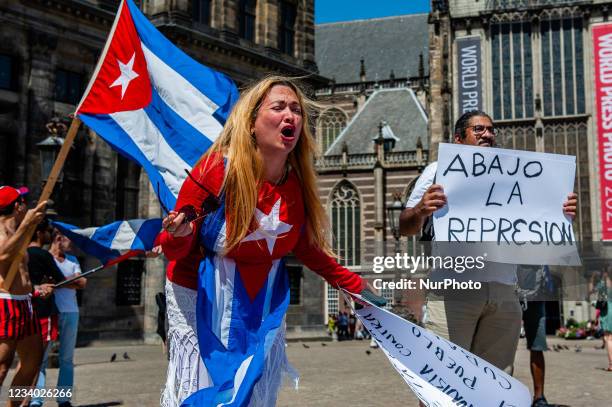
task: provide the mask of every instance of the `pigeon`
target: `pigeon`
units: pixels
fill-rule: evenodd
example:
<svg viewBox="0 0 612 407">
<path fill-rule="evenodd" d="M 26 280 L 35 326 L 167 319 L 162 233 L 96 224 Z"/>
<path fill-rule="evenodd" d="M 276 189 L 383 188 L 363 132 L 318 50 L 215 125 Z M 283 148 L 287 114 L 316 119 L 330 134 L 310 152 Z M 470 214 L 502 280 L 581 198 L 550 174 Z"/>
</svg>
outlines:
<svg viewBox="0 0 612 407">
<path fill-rule="evenodd" d="M 568 350 L 569 350 L 569 347 L 566 345 L 560 345 L 563 349 Z"/>
<path fill-rule="evenodd" d="M 575 352 L 581 352 L 582 350 L 580 346 L 576 345 L 575 348 Z"/>
<path fill-rule="evenodd" d="M 116 353 L 113 353 L 110 360 L 111 363 L 115 361 L 117 356 Z"/>
<path fill-rule="evenodd" d="M 559 352 L 560 351 L 557 345 L 555 345 L 557 344 L 553 345 L 553 349 L 555 352 Z"/>
<path fill-rule="evenodd" d="M 302 346 L 307 349 L 311 347 L 309 346 L 304 343 L 302 343 Z"/>
<path fill-rule="evenodd" d="M 123 359 L 130 360 L 130 357 L 129 357 L 127 352 L 124 352 L 123 357 Z"/>
<path fill-rule="evenodd" d="M 321 346 L 327 346 L 327 344 L 325 343 L 321 343 Z"/>
<path fill-rule="evenodd" d="M 372 354 L 371 353 L 371 352 L 369 349 L 364 352 L 368 355 Z"/>
</svg>

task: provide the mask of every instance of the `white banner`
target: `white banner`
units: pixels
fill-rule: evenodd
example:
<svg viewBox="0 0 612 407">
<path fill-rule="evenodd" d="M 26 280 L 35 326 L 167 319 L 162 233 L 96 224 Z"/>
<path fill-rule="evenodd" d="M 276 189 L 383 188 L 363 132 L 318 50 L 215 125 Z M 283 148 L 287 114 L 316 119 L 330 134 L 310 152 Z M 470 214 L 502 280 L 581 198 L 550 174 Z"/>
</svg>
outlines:
<svg viewBox="0 0 612 407">
<path fill-rule="evenodd" d="M 486 148 L 454 144 L 440 144 L 436 177 L 436 183 L 442 185 L 447 198 L 447 205 L 434 213 L 435 242 L 454 242 L 475 243 L 475 254 L 485 254 L 488 261 L 507 263 L 563 265 L 580 265 L 571 219 L 563 214 L 562 205 L 573 190 L 576 167 L 575 157 L 571 156 L 494 148 Z M 465 255 L 465 245 L 460 245 L 462 254 Z"/>
<path fill-rule="evenodd" d="M 457 406 L 474 407 L 530 407 L 532 401 L 530 393 L 526 386 L 506 373 L 482 359 L 425 329 L 405 320 L 390 312 L 370 304 L 356 310 L 356 314 L 386 355 L 393 366 L 420 400 L 428 407 L 453 407 Z"/>
</svg>

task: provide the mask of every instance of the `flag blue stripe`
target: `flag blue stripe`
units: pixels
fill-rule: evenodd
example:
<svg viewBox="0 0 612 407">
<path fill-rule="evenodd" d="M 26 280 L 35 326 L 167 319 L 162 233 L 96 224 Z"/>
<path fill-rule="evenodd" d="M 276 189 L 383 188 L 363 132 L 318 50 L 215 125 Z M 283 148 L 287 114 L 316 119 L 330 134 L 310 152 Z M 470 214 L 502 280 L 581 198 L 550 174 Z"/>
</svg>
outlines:
<svg viewBox="0 0 612 407">
<path fill-rule="evenodd" d="M 162 134 L 167 143 L 183 160 L 193 167 L 203 154 L 213 144 L 207 135 L 203 135 L 169 107 L 161 98 L 154 88 L 153 90 L 151 103 L 144 109 L 150 119 Z"/>
<path fill-rule="evenodd" d="M 103 227 L 98 227 L 90 238 L 91 240 L 95 241 L 104 246 L 110 248 L 120 226 L 123 221 L 116 221 Z"/>
<path fill-rule="evenodd" d="M 80 229 L 75 226 L 60 222 L 55 221 L 51 224 L 56 227 L 78 247 L 84 252 L 99 259 L 104 264 L 121 254 L 118 251 L 110 249 L 92 240 L 77 233 L 74 233 L 74 230 Z"/>
<path fill-rule="evenodd" d="M 144 168 L 160 200 L 165 207 L 169 209 L 174 209 L 176 202 L 176 198 L 165 183 L 163 178 L 155 167 L 144 155 L 128 134 L 108 115 L 100 115 L 78 114 L 82 121 L 99 135 L 117 151 L 122 155 L 129 159 L 136 161 Z"/>
<path fill-rule="evenodd" d="M 159 32 L 140 11 L 132 1 L 127 1 L 137 31 L 142 41 L 146 46 L 169 66 L 202 92 L 219 107 L 214 116 L 221 124 L 225 123 L 233 105 L 238 98 L 238 92 L 232 80 L 225 75 L 200 64 L 183 52 Z"/>
<path fill-rule="evenodd" d="M 140 228 L 137 233 L 133 243 L 131 247 L 132 250 L 139 250 L 150 251 L 154 246 L 155 239 L 161 230 L 162 226 L 162 219 L 159 218 L 147 220 L 141 224 Z"/>
</svg>

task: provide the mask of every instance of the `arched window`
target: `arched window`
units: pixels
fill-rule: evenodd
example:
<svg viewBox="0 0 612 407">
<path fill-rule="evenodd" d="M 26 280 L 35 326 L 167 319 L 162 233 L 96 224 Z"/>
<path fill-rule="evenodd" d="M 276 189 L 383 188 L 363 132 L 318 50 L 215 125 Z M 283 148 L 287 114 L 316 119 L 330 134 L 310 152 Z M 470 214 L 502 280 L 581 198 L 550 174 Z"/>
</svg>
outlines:
<svg viewBox="0 0 612 407">
<path fill-rule="evenodd" d="M 239 36 L 250 41 L 254 41 L 255 39 L 256 6 L 257 2 L 256 0 L 239 0 L 238 20 L 239 30 Z"/>
<path fill-rule="evenodd" d="M 323 113 L 319 121 L 319 130 L 321 137 L 321 143 L 322 151 L 324 154 L 346 125 L 347 121 L 347 117 L 340 109 L 332 108 Z"/>
<path fill-rule="evenodd" d="M 352 266 L 359 265 L 361 256 L 360 247 L 361 231 L 360 205 L 359 198 L 356 190 L 353 185 L 348 182 L 343 181 L 334 189 L 330 203 L 332 226 L 332 232 L 334 236 L 334 249 L 339 257 L 339 263 L 346 266 Z"/>
</svg>

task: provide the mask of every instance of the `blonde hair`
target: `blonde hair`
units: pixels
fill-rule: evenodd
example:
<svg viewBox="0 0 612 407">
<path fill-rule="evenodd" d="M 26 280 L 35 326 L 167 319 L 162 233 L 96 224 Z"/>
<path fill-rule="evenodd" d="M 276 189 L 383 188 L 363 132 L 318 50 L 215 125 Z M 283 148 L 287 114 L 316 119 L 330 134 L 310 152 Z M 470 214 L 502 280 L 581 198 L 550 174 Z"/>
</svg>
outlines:
<svg viewBox="0 0 612 407">
<path fill-rule="evenodd" d="M 292 78 L 280 76 L 268 76 L 245 89 L 226 122 L 221 134 L 211 147 L 200 160 L 207 160 L 213 155 L 219 159 L 223 156 L 227 157 L 226 173 L 222 187 L 226 201 L 226 252 L 232 250 L 246 235 L 250 226 L 255 221 L 253 216 L 258 200 L 258 191 L 264 181 L 264 164 L 252 133 L 256 117 L 262 102 L 274 86 L 286 86 L 294 91 L 301 107 L 303 120 L 301 134 L 295 147 L 288 157 L 288 161 L 297 177 L 301 188 L 305 211 L 306 232 L 308 241 L 318 247 L 327 254 L 333 254 L 326 237 L 327 217 L 318 195 L 314 165 L 314 158 L 318 151 L 311 129 L 311 116 L 318 107 L 316 103 L 308 98 Z M 202 168 L 210 167 L 207 162 Z"/>
</svg>

